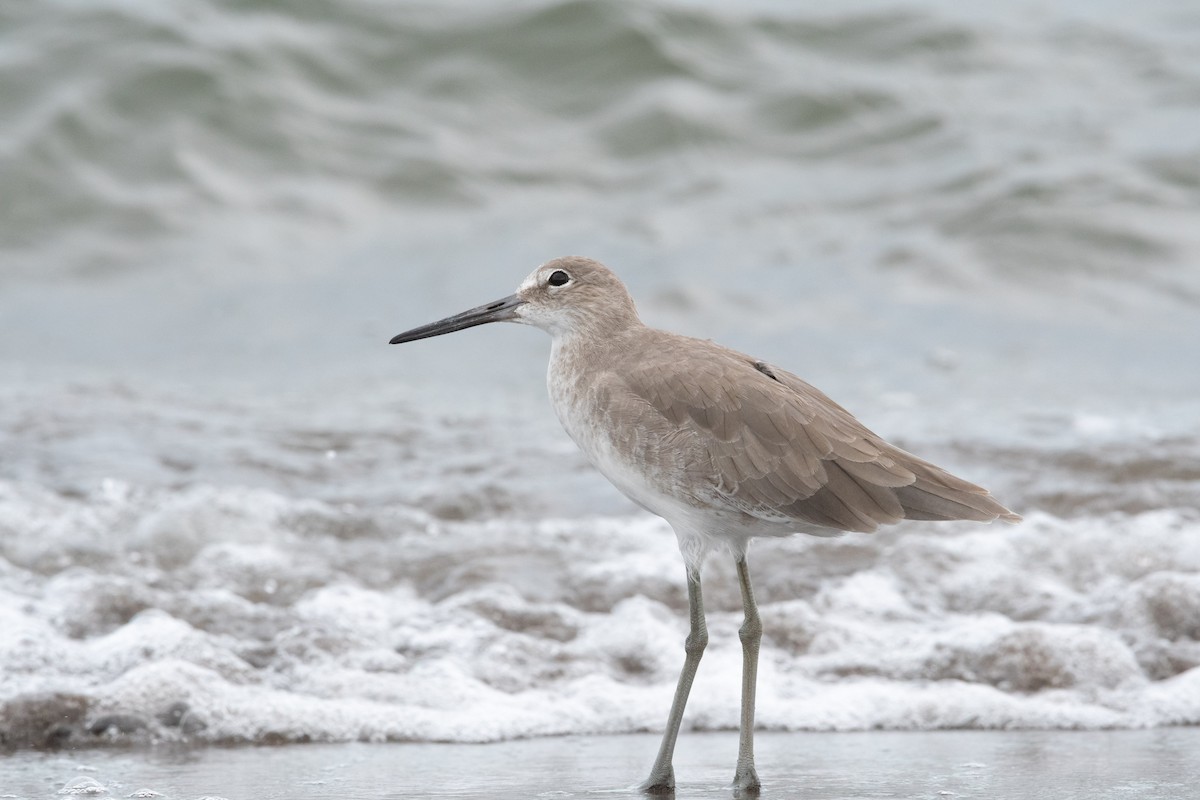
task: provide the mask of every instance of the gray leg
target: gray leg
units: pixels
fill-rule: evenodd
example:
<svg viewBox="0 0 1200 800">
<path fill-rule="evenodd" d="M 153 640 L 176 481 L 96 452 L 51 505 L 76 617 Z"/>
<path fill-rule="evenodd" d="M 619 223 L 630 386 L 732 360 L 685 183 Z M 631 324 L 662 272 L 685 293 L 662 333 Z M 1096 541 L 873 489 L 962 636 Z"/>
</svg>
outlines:
<svg viewBox="0 0 1200 800">
<path fill-rule="evenodd" d="M 685 642 L 685 661 L 678 681 L 665 732 L 656 758 L 649 777 L 639 788 L 647 794 L 671 794 L 674 790 L 674 777 L 672 763 L 674 747 L 680 728 L 685 707 L 701 657 L 708 641 L 708 637 L 703 608 L 699 573 L 689 569 L 687 578 L 690 630 Z"/>
<path fill-rule="evenodd" d="M 744 607 L 744 624 L 738 631 L 743 648 L 743 674 L 739 750 L 734 781 L 734 787 L 739 793 L 757 795 L 761 785 L 754 766 L 753 737 L 757 670 L 762 628 L 754 596 L 744 555 L 737 563 L 737 569 Z"/>
</svg>

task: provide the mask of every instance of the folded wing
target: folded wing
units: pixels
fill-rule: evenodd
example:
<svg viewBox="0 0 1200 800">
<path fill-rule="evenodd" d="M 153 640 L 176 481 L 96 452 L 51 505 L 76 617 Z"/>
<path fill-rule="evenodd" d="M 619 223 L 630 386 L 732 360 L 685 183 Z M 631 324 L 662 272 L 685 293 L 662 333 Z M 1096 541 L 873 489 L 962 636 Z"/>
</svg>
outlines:
<svg viewBox="0 0 1200 800">
<path fill-rule="evenodd" d="M 827 396 L 795 375 L 710 343 L 687 340 L 704 352 L 658 358 L 625 373 L 628 390 L 661 414 L 669 428 L 691 434 L 674 443 L 689 450 L 688 474 L 701 502 L 719 501 L 766 522 L 803 523 L 844 531 L 867 531 L 904 519 L 937 520 L 1020 520 L 981 488 L 884 441 Z"/>
</svg>

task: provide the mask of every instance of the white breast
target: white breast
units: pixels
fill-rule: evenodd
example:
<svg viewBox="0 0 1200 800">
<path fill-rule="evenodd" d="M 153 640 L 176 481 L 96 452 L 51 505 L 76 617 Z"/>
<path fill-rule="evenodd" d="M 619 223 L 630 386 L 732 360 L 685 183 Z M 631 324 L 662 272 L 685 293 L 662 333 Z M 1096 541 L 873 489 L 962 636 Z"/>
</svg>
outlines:
<svg viewBox="0 0 1200 800">
<path fill-rule="evenodd" d="M 565 354 L 556 347 L 552 353 L 547 379 L 548 390 L 552 405 L 564 429 L 595 467 L 619 490 L 639 506 L 667 520 L 677 535 L 681 551 L 689 565 L 698 568 L 706 553 L 715 545 L 743 552 L 750 532 L 742 530 L 742 523 L 733 524 L 729 514 L 710 506 L 701 506 L 683 501 L 684 493 L 665 491 L 647 472 L 647 465 L 640 463 L 616 443 L 608 428 L 610 418 L 592 405 L 591 398 L 581 395 L 580 383 L 563 377 L 570 373 L 562 359 Z"/>
<path fill-rule="evenodd" d="M 572 374 L 569 362 L 573 356 L 556 341 L 552 351 L 547 377 L 547 387 L 552 406 L 563 428 L 594 466 L 624 494 L 640 506 L 652 512 L 670 519 L 672 500 L 652 487 L 643 468 L 618 448 L 607 427 L 608 418 L 600 414 L 583 392 L 578 381 L 565 377 Z"/>
</svg>

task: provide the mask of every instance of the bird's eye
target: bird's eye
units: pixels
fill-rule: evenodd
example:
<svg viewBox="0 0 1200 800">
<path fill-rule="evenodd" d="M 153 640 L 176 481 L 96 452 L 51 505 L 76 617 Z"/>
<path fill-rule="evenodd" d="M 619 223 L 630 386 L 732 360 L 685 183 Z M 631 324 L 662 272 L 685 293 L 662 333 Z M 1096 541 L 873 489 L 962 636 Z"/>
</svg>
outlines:
<svg viewBox="0 0 1200 800">
<path fill-rule="evenodd" d="M 556 270 L 548 277 L 548 285 L 557 287 L 564 285 L 570 281 L 570 276 L 564 270 Z"/>
</svg>

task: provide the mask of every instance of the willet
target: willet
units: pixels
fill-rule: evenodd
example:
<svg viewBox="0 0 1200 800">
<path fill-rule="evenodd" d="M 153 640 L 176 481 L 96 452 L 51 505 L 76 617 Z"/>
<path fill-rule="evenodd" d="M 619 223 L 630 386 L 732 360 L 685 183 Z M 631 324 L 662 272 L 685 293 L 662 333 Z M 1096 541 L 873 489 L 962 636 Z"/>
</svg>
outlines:
<svg viewBox="0 0 1200 800">
<path fill-rule="evenodd" d="M 706 556 L 713 548 L 729 551 L 735 562 L 744 608 L 744 622 L 738 633 L 744 653 L 739 748 L 733 787 L 741 794 L 757 794 L 760 784 L 754 764 L 753 735 L 757 665 L 762 630 L 745 558 L 750 539 L 805 533 L 828 537 L 846 531 L 868 532 L 901 520 L 1020 520 L 981 488 L 885 442 L 818 389 L 782 369 L 717 344 L 645 327 L 624 284 L 601 263 L 582 257 L 564 257 L 542 264 L 508 297 L 394 336 L 392 344 L 414 341 L 492 322 L 509 321 L 540 327 L 553 337 L 547 380 L 552 405 L 563 427 L 589 459 L 618 489 L 643 508 L 666 519 L 675 532 L 686 568 L 690 631 L 685 641 L 685 657 L 661 745 L 643 790 L 654 794 L 674 791 L 673 753 L 690 689 L 708 639 L 699 575 Z"/>
</svg>

